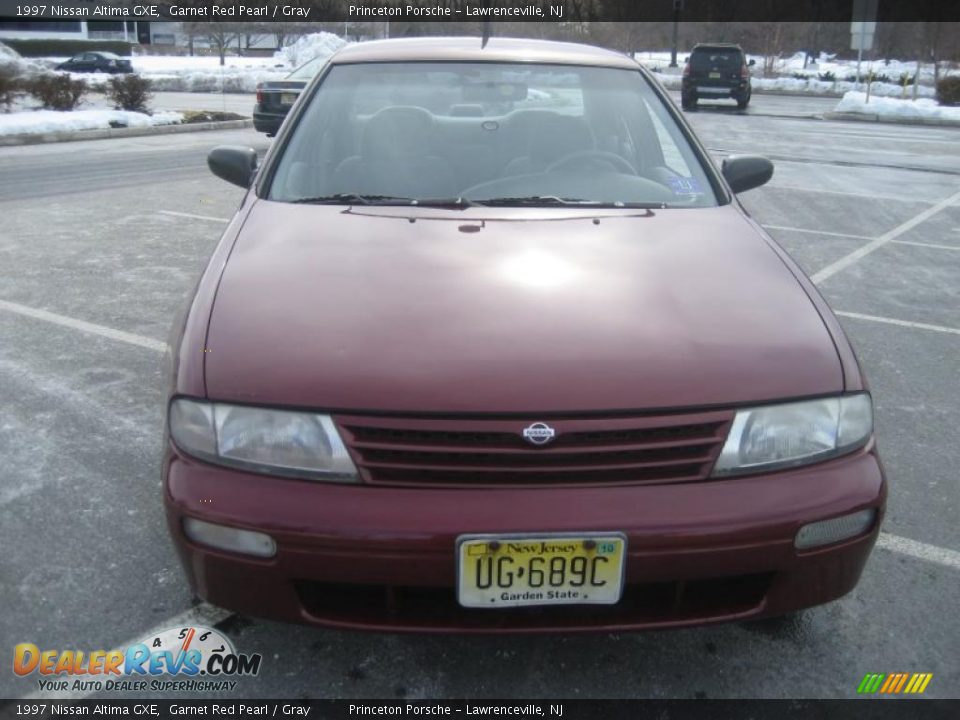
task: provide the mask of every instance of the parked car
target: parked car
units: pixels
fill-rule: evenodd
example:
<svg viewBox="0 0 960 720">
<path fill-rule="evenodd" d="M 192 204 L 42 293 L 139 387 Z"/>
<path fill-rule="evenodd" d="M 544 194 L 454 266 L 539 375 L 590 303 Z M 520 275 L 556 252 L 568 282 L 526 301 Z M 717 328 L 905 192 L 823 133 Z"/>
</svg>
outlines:
<svg viewBox="0 0 960 720">
<path fill-rule="evenodd" d="M 696 109 L 699 100 L 713 100 L 730 98 L 736 101 L 738 108 L 743 109 L 748 106 L 751 96 L 751 77 L 749 67 L 755 64 L 752 58 L 748 61 L 741 47 L 733 44 L 696 44 L 693 49 L 684 67 L 682 78 L 681 103 L 684 109 Z"/>
<path fill-rule="evenodd" d="M 80 73 L 94 73 L 98 72 L 111 73 L 133 73 L 133 68 L 130 60 L 109 52 L 95 51 L 89 51 L 76 54 L 68 60 L 56 66 L 56 70 Z"/>
<path fill-rule="evenodd" d="M 303 89 L 320 71 L 327 62 L 328 57 L 318 57 L 302 65 L 288 75 L 284 80 L 259 83 L 256 88 L 256 102 L 253 113 L 253 122 L 255 130 L 266 133 L 270 137 L 275 135 L 290 109 Z"/>
<path fill-rule="evenodd" d="M 305 90 L 259 167 L 254 149 L 229 146 L 213 149 L 208 160 L 214 174 L 248 190 L 174 330 L 163 484 L 169 528 L 197 596 L 245 615 L 333 627 L 435 632 L 614 631 L 674 627 L 785 614 L 843 596 L 855 586 L 879 532 L 887 490 L 874 439 L 871 394 L 851 346 L 816 286 L 742 208 L 735 194 L 766 183 L 774 167 L 761 156 L 728 157 L 718 169 L 657 81 L 629 57 L 599 48 L 526 39 L 422 38 L 357 43 L 340 50 Z"/>
</svg>

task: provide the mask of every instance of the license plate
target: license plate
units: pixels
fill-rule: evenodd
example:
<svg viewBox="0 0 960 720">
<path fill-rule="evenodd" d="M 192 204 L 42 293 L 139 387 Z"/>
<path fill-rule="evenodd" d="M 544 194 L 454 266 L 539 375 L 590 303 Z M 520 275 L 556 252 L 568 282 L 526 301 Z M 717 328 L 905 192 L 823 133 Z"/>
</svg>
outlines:
<svg viewBox="0 0 960 720">
<path fill-rule="evenodd" d="M 720 79 L 721 77 L 721 73 L 719 72 L 710 72 L 708 76 L 711 79 Z"/>
<path fill-rule="evenodd" d="M 282 93 L 280 98 L 283 105 L 290 105 L 294 104 L 297 99 L 298 95 L 297 93 Z"/>
<path fill-rule="evenodd" d="M 463 607 L 494 608 L 541 605 L 593 604 L 616 604 L 622 595 L 626 539 L 622 533 L 599 532 L 595 533 L 519 535 L 464 535 L 457 538 L 458 600 Z"/>
</svg>

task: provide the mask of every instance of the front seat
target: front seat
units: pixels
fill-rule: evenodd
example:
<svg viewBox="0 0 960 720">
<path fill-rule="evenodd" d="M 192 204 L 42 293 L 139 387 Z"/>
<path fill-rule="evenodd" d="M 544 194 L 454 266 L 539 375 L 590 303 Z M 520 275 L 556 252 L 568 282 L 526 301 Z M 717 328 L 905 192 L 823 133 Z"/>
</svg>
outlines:
<svg viewBox="0 0 960 720">
<path fill-rule="evenodd" d="M 434 152 L 435 122 L 431 113 L 423 108 L 411 106 L 394 106 L 380 110 L 368 120 L 362 132 L 359 155 L 345 158 L 335 171 L 335 186 L 338 192 L 418 198 L 443 197 L 451 194 L 453 179 L 449 166 Z"/>
</svg>

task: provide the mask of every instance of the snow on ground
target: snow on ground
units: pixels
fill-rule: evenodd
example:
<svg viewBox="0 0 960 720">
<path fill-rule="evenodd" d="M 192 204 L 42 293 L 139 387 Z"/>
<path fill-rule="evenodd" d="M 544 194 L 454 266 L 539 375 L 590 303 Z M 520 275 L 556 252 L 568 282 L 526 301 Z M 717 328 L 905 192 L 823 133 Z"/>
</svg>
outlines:
<svg viewBox="0 0 960 720">
<path fill-rule="evenodd" d="M 872 96 L 867 103 L 865 92 L 847 92 L 835 108 L 835 112 L 852 113 L 874 115 L 884 118 L 913 119 L 936 119 L 953 121 L 960 124 L 960 107 L 947 107 L 938 105 L 933 99 L 919 99 L 915 101 Z"/>
<path fill-rule="evenodd" d="M 790 77 L 794 74 L 801 74 L 818 81 L 820 75 L 831 73 L 837 81 L 848 82 L 856 76 L 856 59 L 837 59 L 835 54 L 822 53 L 804 68 L 804 52 L 797 52 L 790 56 L 774 60 L 772 70 L 776 74 Z M 917 71 L 917 63 L 898 60 L 864 60 L 861 65 L 861 75 L 865 76 L 872 71 L 875 76 L 885 75 L 895 85 L 900 88 L 899 81 L 903 75 L 914 76 Z M 680 73 L 679 69 L 669 69 L 670 51 L 636 52 L 634 58 L 650 69 L 666 73 L 673 72 Z M 934 71 L 932 64 L 927 63 L 920 66 L 920 76 L 921 84 L 933 85 Z M 763 68 L 765 58 L 761 55 L 754 55 L 748 53 L 747 58 L 755 60 L 755 65 L 751 67 L 751 72 L 756 76 Z M 685 60 L 690 54 L 689 50 L 678 53 L 678 64 L 682 67 Z M 941 66 L 941 73 L 949 74 L 951 69 Z"/>
<path fill-rule="evenodd" d="M 180 112 L 161 112 L 151 115 L 130 111 L 97 109 L 93 110 L 59 111 L 43 110 L 0 114 L 0 135 L 37 134 L 54 132 L 99 129 L 122 126 L 131 127 L 178 124 L 185 118 Z"/>
<path fill-rule="evenodd" d="M 152 81 L 152 89 L 156 91 L 187 92 L 225 92 L 254 93 L 258 83 L 285 78 L 295 68 L 317 57 L 328 57 L 347 42 L 333 33 L 321 32 L 300 37 L 295 43 L 276 52 L 273 57 L 245 57 L 227 56 L 222 67 L 219 62 L 219 56 L 167 56 L 133 55 L 131 59 L 135 72 Z M 70 73 L 75 77 L 84 79 L 93 87 L 101 87 L 109 81 L 109 75 L 93 73 Z M 67 58 L 39 58 L 38 63 L 49 70 Z"/>
</svg>

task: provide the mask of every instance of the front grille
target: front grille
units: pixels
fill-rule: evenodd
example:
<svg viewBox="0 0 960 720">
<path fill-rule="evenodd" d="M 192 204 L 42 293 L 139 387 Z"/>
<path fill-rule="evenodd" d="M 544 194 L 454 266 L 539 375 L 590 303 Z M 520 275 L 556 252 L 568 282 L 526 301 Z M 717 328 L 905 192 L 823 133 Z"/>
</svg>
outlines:
<svg viewBox="0 0 960 720">
<path fill-rule="evenodd" d="M 301 602 L 307 612 L 318 619 L 365 625 L 385 625 L 423 630 L 453 628 L 464 630 L 490 630 L 570 628 L 591 629 L 663 625 L 730 618 L 750 614 L 760 606 L 770 586 L 772 573 L 753 574 L 683 581 L 636 583 L 626 583 L 622 599 L 614 605 L 563 605 L 489 609 L 463 607 L 457 602 L 455 589 L 446 587 L 387 586 L 298 581 L 296 587 Z"/>
<path fill-rule="evenodd" d="M 539 419 L 387 418 L 342 415 L 335 418 L 364 480 L 372 484 L 469 486 L 486 485 L 601 484 L 646 484 L 688 482 L 706 478 L 721 448 L 732 418 L 730 411 L 626 418 L 566 418 L 548 421 L 557 434 L 548 445 L 532 445 L 523 438 L 522 430 Z"/>
</svg>

